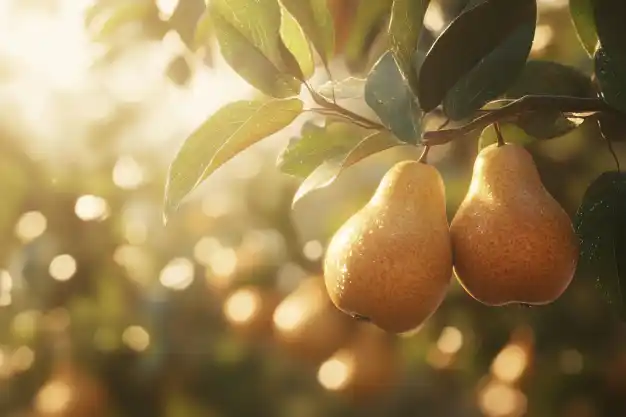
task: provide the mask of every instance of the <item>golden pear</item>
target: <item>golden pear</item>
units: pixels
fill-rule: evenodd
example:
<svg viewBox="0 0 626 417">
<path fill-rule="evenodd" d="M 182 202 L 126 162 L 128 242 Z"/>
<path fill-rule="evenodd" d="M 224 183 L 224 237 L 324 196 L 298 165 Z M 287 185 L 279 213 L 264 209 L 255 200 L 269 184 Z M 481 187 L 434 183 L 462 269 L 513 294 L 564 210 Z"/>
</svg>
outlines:
<svg viewBox="0 0 626 417">
<path fill-rule="evenodd" d="M 320 365 L 317 374 L 318 383 L 329 391 L 337 393 L 360 403 L 364 401 L 373 400 L 390 391 L 397 386 L 401 373 L 401 359 L 395 344 L 396 340 L 382 330 L 367 324 L 361 324 L 349 344 L 335 352 L 332 356 Z"/>
<path fill-rule="evenodd" d="M 223 305 L 223 313 L 226 320 L 233 330 L 244 337 L 254 340 L 260 340 L 271 336 L 273 332 L 272 319 L 275 308 L 279 304 L 281 297 L 279 293 L 270 288 L 262 288 L 250 285 L 239 288 L 231 293 L 225 301 Z"/>
<path fill-rule="evenodd" d="M 405 161 L 396 164 L 387 172 L 370 201 L 338 230 L 329 244 L 324 262 L 325 283 L 332 302 L 341 310 L 350 315 L 369 320 L 380 328 L 393 333 L 406 333 L 417 328 L 434 313 L 443 300 L 452 277 L 452 257 L 443 180 L 435 167 L 417 161 Z"/>
<path fill-rule="evenodd" d="M 514 303 L 537 305 L 547 304 L 555 300 L 566 290 L 572 279 L 576 268 L 579 250 L 578 241 L 568 215 L 544 187 L 532 157 L 522 146 L 513 144 L 494 144 L 482 149 L 475 162 L 472 180 L 467 194 L 451 224 L 451 233 L 454 255 L 454 269 L 458 280 L 471 296 L 486 305 L 499 306 Z"/>
<path fill-rule="evenodd" d="M 344 344 L 350 334 L 353 323 L 334 307 L 325 290 L 323 278 L 314 276 L 305 280 L 279 304 L 273 314 L 274 334 L 278 342 L 292 355 L 304 361 L 317 364 L 327 358 Z"/>
</svg>

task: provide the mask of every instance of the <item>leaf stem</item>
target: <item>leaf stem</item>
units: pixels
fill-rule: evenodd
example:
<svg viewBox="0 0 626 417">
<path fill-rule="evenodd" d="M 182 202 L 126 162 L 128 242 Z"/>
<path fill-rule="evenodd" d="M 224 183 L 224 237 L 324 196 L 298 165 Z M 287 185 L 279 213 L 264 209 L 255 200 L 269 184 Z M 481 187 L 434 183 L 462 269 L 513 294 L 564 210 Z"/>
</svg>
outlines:
<svg viewBox="0 0 626 417">
<path fill-rule="evenodd" d="M 499 122 L 515 119 L 518 115 L 529 112 L 559 111 L 563 113 L 586 113 L 590 115 L 601 112 L 614 112 L 616 111 L 599 98 L 584 98 L 565 96 L 533 95 L 527 95 L 498 108 L 486 112 L 466 124 L 456 128 L 423 132 L 422 143 L 432 146 L 441 145 L 462 137 L 476 130 L 483 129 L 489 125 Z"/>
<path fill-rule="evenodd" d="M 304 83 L 315 103 L 325 109 L 333 112 L 353 121 L 356 124 L 368 129 L 377 130 L 387 130 L 387 128 L 383 125 L 351 111 L 339 105 L 328 100 L 317 92 L 307 83 Z"/>
</svg>

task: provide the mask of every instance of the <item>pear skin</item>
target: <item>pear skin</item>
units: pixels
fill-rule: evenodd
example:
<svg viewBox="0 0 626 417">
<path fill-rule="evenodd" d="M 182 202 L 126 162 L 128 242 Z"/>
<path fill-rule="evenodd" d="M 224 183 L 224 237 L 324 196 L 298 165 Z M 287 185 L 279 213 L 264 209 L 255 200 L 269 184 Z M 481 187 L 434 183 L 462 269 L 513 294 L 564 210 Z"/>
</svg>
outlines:
<svg viewBox="0 0 626 417">
<path fill-rule="evenodd" d="M 444 299 L 452 277 L 452 259 L 448 220 L 446 216 L 446 205 L 444 183 L 438 171 L 432 166 L 416 161 L 406 161 L 395 164 L 385 175 L 370 201 L 338 230 L 329 244 L 324 262 L 325 284 L 331 299 L 337 308 L 353 316 L 366 319 L 382 329 L 392 333 L 406 333 L 422 325 L 434 312 Z"/>
<path fill-rule="evenodd" d="M 532 305 L 548 304 L 559 298 L 571 282 L 576 269 L 579 250 L 578 241 L 569 216 L 544 187 L 531 154 L 521 146 L 513 144 L 493 144 L 483 149 L 476 158 L 470 187 L 451 224 L 451 233 L 454 255 L 454 271 L 460 283 L 472 297 L 486 305 L 497 306 L 516 303 Z"/>
</svg>

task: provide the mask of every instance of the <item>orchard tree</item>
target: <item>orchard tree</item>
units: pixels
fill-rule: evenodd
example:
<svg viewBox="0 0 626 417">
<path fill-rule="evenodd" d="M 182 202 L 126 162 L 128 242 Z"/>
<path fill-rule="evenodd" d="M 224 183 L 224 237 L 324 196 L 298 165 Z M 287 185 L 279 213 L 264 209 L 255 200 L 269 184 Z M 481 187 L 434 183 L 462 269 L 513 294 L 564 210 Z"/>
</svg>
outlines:
<svg viewBox="0 0 626 417">
<path fill-rule="evenodd" d="M 299 139 L 291 141 L 278 158 L 278 167 L 288 174 L 304 178 L 295 200 L 330 184 L 348 168 L 379 152 L 404 145 L 423 148 L 422 164 L 430 148 L 457 141 L 479 138 L 480 153 L 467 199 L 477 192 L 484 194 L 480 204 L 464 210 L 465 234 L 480 234 L 485 224 L 494 226 L 503 206 L 525 213 L 519 221 L 535 227 L 525 242 L 530 249 L 504 255 L 505 267 L 492 266 L 495 272 L 537 278 L 536 287 L 545 284 L 544 278 L 562 280 L 542 297 L 514 294 L 505 302 L 499 302 L 467 281 L 462 283 L 474 297 L 492 306 L 509 303 L 544 304 L 555 299 L 566 288 L 576 269 L 596 279 L 610 303 L 623 313 L 626 294 L 626 181 L 612 144 L 626 134 L 626 3 L 613 0 L 570 0 L 570 11 L 579 39 L 593 63 L 593 75 L 563 63 L 529 59 L 537 25 L 537 0 L 471 0 L 431 43 L 423 23 L 429 0 L 348 1 L 322 0 L 210 0 L 195 33 L 212 33 L 226 62 L 252 86 L 262 93 L 260 98 L 229 103 L 207 119 L 184 143 L 170 166 L 165 196 L 165 218 L 172 216 L 186 196 L 225 163 L 250 146 L 284 129 L 305 112 L 326 119 L 322 125 L 305 122 Z M 575 219 L 562 226 L 562 210 L 535 180 L 536 170 L 524 147 L 533 142 L 558 138 L 584 125 L 596 125 L 615 160 L 616 167 L 601 174 L 588 188 Z M 350 225 L 339 243 L 331 242 L 332 261 L 345 262 L 345 269 L 354 268 L 354 275 L 388 275 L 396 270 L 376 270 L 387 261 L 404 262 L 387 249 L 393 244 L 398 257 L 407 251 L 421 254 L 430 247 L 405 241 L 377 240 L 376 249 L 345 245 L 359 245 L 367 228 L 363 222 L 402 217 L 399 211 L 378 207 L 379 218 Z M 415 174 L 408 186 L 403 181 L 407 165 L 393 167 L 378 190 L 384 195 L 385 188 L 404 187 L 400 197 L 386 195 L 397 207 L 412 187 L 437 187 L 435 178 Z M 504 245 L 501 239 L 466 239 L 469 247 L 479 241 L 494 250 L 465 257 L 453 223 L 452 233 L 436 231 L 451 242 L 457 276 L 463 259 L 492 259 Z M 310 81 L 316 70 L 331 73 L 331 63 L 343 60 L 353 76 L 315 88 Z M 355 90 L 378 118 L 371 119 L 339 105 L 338 100 L 355 94 Z M 371 50 L 382 30 L 384 42 L 370 67 L 365 52 Z M 413 239 L 432 232 L 425 218 Z M 341 125 L 355 125 L 359 134 L 342 134 Z M 344 308 L 356 317 L 373 319 L 350 307 Z M 341 307 L 345 300 L 331 291 L 331 298 Z M 522 245 L 512 227 L 507 238 Z M 513 149 L 507 157 L 494 156 L 503 149 Z M 543 261 L 528 254 L 539 251 L 545 254 Z M 490 216 L 494 222 L 480 223 L 475 219 Z M 560 261 L 562 276 L 552 278 Z M 372 272 L 356 266 L 359 262 L 370 265 Z M 349 282 L 345 276 L 327 278 L 327 285 L 334 278 Z M 433 120 L 445 122 L 433 130 Z M 347 252 L 369 259 L 359 261 Z M 432 199 L 430 192 L 415 193 Z M 416 210 L 415 216 L 431 211 Z M 310 96 L 305 105 L 303 91 Z M 417 207 L 430 202 L 414 202 Z M 386 276 L 392 282 L 398 277 Z"/>
</svg>

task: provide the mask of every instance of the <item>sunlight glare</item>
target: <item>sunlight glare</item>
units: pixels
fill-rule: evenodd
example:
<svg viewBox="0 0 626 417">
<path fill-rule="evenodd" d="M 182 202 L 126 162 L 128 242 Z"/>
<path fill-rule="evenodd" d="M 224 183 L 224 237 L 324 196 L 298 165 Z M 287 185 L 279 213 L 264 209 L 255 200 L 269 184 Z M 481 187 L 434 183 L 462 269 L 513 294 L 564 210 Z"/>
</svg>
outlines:
<svg viewBox="0 0 626 417">
<path fill-rule="evenodd" d="M 60 281 L 68 281 L 73 277 L 77 270 L 77 264 L 75 259 L 71 255 L 67 254 L 63 254 L 55 257 L 51 262 L 49 266 L 49 273 L 55 280 Z"/>
<path fill-rule="evenodd" d="M 20 240 L 24 243 L 30 242 L 43 234 L 47 227 L 47 219 L 40 211 L 32 211 L 25 213 L 19 218 L 15 228 L 15 233 Z"/>
<path fill-rule="evenodd" d="M 352 376 L 354 365 L 354 357 L 344 352 L 339 352 L 322 364 L 318 371 L 317 378 L 319 383 L 326 389 L 330 391 L 337 391 L 343 389 L 347 384 Z"/>
<path fill-rule="evenodd" d="M 11 293 L 13 288 L 13 279 L 9 272 L 5 270 L 0 270 L 0 307 L 5 307 L 11 305 L 12 301 L 12 297 Z"/>
<path fill-rule="evenodd" d="M 192 262 L 185 258 L 177 258 L 169 262 L 161 272 L 160 279 L 161 284 L 165 287 L 176 291 L 180 291 L 184 290 L 190 286 L 194 279 L 194 266 Z"/>
<path fill-rule="evenodd" d="M 235 323 L 246 323 L 253 319 L 260 310 L 262 301 L 260 295 L 255 291 L 249 288 L 243 288 L 232 294 L 226 301 L 224 305 L 224 313 L 228 321 Z"/>
<path fill-rule="evenodd" d="M 100 197 L 92 195 L 83 195 L 77 199 L 75 206 L 75 213 L 77 217 L 84 221 L 97 221 L 106 219 L 108 217 L 110 209 L 106 200 Z"/>
</svg>

